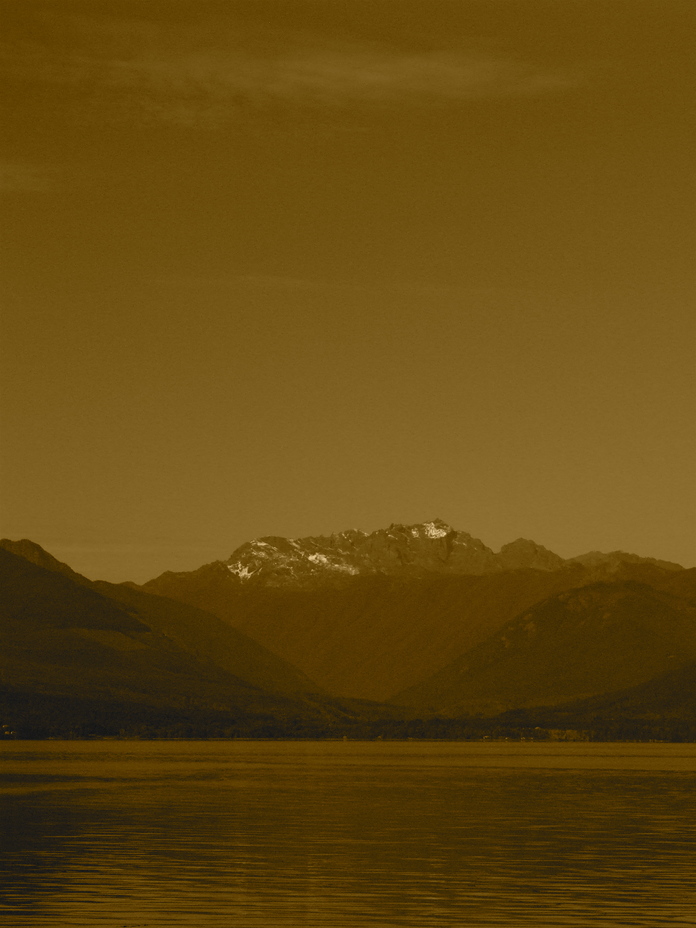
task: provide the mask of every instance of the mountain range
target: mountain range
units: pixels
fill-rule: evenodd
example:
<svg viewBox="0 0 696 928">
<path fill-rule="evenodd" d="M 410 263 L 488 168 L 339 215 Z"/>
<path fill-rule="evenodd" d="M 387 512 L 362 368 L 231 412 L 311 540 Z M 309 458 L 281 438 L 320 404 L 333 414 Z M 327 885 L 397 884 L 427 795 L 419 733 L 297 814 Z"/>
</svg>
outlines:
<svg viewBox="0 0 696 928">
<path fill-rule="evenodd" d="M 328 691 L 343 696 L 384 701 L 439 672 L 454 659 L 478 645 L 521 612 L 555 594 L 603 580 L 661 581 L 684 571 L 677 565 L 615 552 L 565 560 L 532 541 L 518 539 L 496 553 L 468 534 L 455 531 L 440 519 L 418 525 L 394 525 L 369 535 L 354 530 L 331 536 L 296 539 L 262 538 L 241 546 L 225 561 L 218 561 L 187 573 L 166 573 L 144 585 L 143 589 L 213 612 L 294 664 Z"/>
<path fill-rule="evenodd" d="M 564 559 L 534 542 L 520 538 L 495 553 L 481 541 L 438 520 L 415 525 L 395 525 L 369 534 L 357 530 L 300 539 L 265 537 L 243 544 L 228 558 L 189 572 L 166 573 L 141 586 L 88 580 L 30 541 L 0 541 L 0 702 L 10 730 L 34 733 L 115 734 L 126 732 L 312 737 L 400 732 L 402 736 L 432 736 L 436 729 L 457 737 L 499 724 L 519 726 L 544 718 L 554 730 L 600 719 L 605 727 L 629 718 L 646 733 L 665 713 L 688 728 L 691 716 L 675 687 L 684 687 L 696 662 L 696 569 L 616 551 Z"/>
<path fill-rule="evenodd" d="M 437 574 L 458 575 L 486 575 L 527 568 L 548 571 L 575 564 L 602 569 L 614 569 L 622 563 L 650 563 L 668 570 L 679 570 L 680 565 L 618 552 L 605 554 L 595 551 L 568 561 L 530 540 L 521 538 L 503 546 L 496 554 L 480 540 L 465 532 L 458 531 L 439 519 L 428 522 L 413 525 L 393 524 L 388 528 L 367 533 L 354 529 L 331 535 L 291 539 L 276 537 L 263 537 L 244 544 L 235 550 L 226 562 L 214 562 L 214 566 L 223 566 L 238 586 L 259 586 L 287 589 L 313 589 L 330 586 L 344 587 L 355 577 L 382 576 L 409 578 Z"/>
</svg>

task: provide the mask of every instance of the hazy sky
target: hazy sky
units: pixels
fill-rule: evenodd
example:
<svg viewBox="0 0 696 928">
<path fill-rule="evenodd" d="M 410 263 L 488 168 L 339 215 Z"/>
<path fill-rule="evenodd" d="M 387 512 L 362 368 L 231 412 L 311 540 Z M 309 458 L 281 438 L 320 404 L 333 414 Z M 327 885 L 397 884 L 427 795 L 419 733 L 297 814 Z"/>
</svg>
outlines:
<svg viewBox="0 0 696 928">
<path fill-rule="evenodd" d="M 495 548 L 522 535 L 565 555 L 616 549 L 696 564 L 696 236 L 693 54 L 694 0 L 419 0 L 250 0 L 86 0 L 0 0 L 2 88 L 2 536 L 34 540 L 91 577 L 144 580 L 166 569 L 192 569 L 261 534 L 297 536 L 442 518 Z"/>
</svg>

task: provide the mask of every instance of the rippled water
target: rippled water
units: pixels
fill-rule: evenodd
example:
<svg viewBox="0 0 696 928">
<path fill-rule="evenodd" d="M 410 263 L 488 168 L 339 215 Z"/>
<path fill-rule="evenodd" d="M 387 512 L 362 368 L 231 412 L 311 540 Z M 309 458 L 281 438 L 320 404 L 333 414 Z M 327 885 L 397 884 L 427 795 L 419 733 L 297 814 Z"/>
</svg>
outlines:
<svg viewBox="0 0 696 928">
<path fill-rule="evenodd" d="M 0 744 L 0 811 L 3 840 L 0 917 L 7 927 L 54 926 L 229 928 L 415 928 L 515 926 L 592 928 L 606 926 L 696 925 L 696 745 L 639 744 L 260 742 L 15 742 Z"/>
</svg>

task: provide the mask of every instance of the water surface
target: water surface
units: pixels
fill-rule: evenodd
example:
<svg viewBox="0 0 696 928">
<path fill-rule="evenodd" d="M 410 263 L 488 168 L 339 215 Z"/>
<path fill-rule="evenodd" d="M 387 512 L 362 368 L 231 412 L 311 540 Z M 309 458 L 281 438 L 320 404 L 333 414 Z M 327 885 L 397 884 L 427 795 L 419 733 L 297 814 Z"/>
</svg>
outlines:
<svg viewBox="0 0 696 928">
<path fill-rule="evenodd" d="M 696 745 L 652 744 L 345 742 L 124 742 L 15 742 L 0 744 L 0 818 L 3 840 L 0 916 L 12 928 L 35 926 L 121 928 L 370 928 L 476 928 L 696 925 Z"/>
</svg>

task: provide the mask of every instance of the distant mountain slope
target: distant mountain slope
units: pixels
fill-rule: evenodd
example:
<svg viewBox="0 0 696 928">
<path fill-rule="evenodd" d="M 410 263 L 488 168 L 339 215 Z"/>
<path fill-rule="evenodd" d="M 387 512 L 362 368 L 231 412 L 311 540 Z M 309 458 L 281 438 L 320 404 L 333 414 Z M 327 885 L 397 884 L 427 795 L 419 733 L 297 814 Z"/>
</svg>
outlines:
<svg viewBox="0 0 696 928">
<path fill-rule="evenodd" d="M 65 622 L 84 621 L 86 602 L 96 604 L 96 615 L 103 617 L 106 613 L 123 621 L 124 615 L 142 624 L 143 628 L 159 633 L 198 659 L 210 662 L 219 668 L 255 686 L 273 693 L 291 696 L 321 693 L 321 688 L 298 670 L 255 641 L 216 616 L 176 601 L 140 591 L 128 584 L 112 584 L 101 581 L 92 582 L 73 571 L 31 541 L 11 542 L 1 540 L 0 551 L 24 551 L 34 565 L 41 566 L 50 572 L 50 577 L 34 572 L 30 586 L 26 581 L 26 570 L 15 561 L 15 570 L 4 573 L 0 604 L 10 607 L 12 590 L 17 588 L 18 600 L 26 611 L 29 601 L 38 601 L 38 612 L 46 609 L 46 601 L 50 600 L 51 615 L 55 616 L 61 589 L 65 598 Z M 82 591 L 76 590 L 59 577 L 75 583 Z"/>
<path fill-rule="evenodd" d="M 612 572 L 627 564 L 651 565 L 669 571 L 679 571 L 683 570 L 682 566 L 668 561 L 647 557 L 640 556 L 621 551 L 615 551 L 607 553 L 594 551 L 568 559 L 566 563 L 572 564 L 577 563 L 587 567 L 602 567 Z"/>
<path fill-rule="evenodd" d="M 0 547 L 31 562 L 36 565 L 56 573 L 62 574 L 80 584 L 89 585 L 90 581 L 82 575 L 76 572 L 66 564 L 57 559 L 36 543 L 28 539 L 13 541 L 9 539 L 0 539 Z"/>
<path fill-rule="evenodd" d="M 321 688 L 298 669 L 256 641 L 216 616 L 186 604 L 135 589 L 126 584 L 117 585 L 99 581 L 93 585 L 112 600 L 123 603 L 126 608 L 189 653 L 201 660 L 210 661 L 227 672 L 269 692 L 295 697 L 322 694 Z"/>
<path fill-rule="evenodd" d="M 671 572 L 658 578 L 653 578 L 648 582 L 655 587 L 682 597 L 696 605 L 696 568 L 691 568 L 677 572 Z"/>
<path fill-rule="evenodd" d="M 557 705 L 511 710 L 490 720 L 500 730 L 516 730 L 524 733 L 526 737 L 540 737 L 539 732 L 586 733 L 594 740 L 609 741 L 620 740 L 696 741 L 696 662 L 687 662 L 674 669 L 670 669 L 640 684 L 613 692 Z"/>
<path fill-rule="evenodd" d="M 415 710 L 452 716 L 468 713 L 492 714 L 514 708 L 555 704 L 611 692 L 637 685 L 696 658 L 696 606 L 678 597 L 632 581 L 608 583 L 602 582 L 557 594 L 527 609 L 488 638 L 429 679 L 398 694 L 392 701 Z"/>
<path fill-rule="evenodd" d="M 696 662 L 692 661 L 657 675 L 647 681 L 626 689 L 563 706 L 558 708 L 585 721 L 596 720 L 638 719 L 649 721 L 658 721 L 676 719 L 686 719 L 696 722 Z"/>
<path fill-rule="evenodd" d="M 0 548 L 0 672 L 3 685 L 33 692 L 75 694 L 94 697 L 114 697 L 144 700 L 153 704 L 228 706 L 268 706 L 278 700 L 208 661 L 198 660 L 144 622 L 130 609 L 122 607 L 104 595 L 76 583 L 68 577 L 39 567 L 8 551 Z"/>
</svg>

